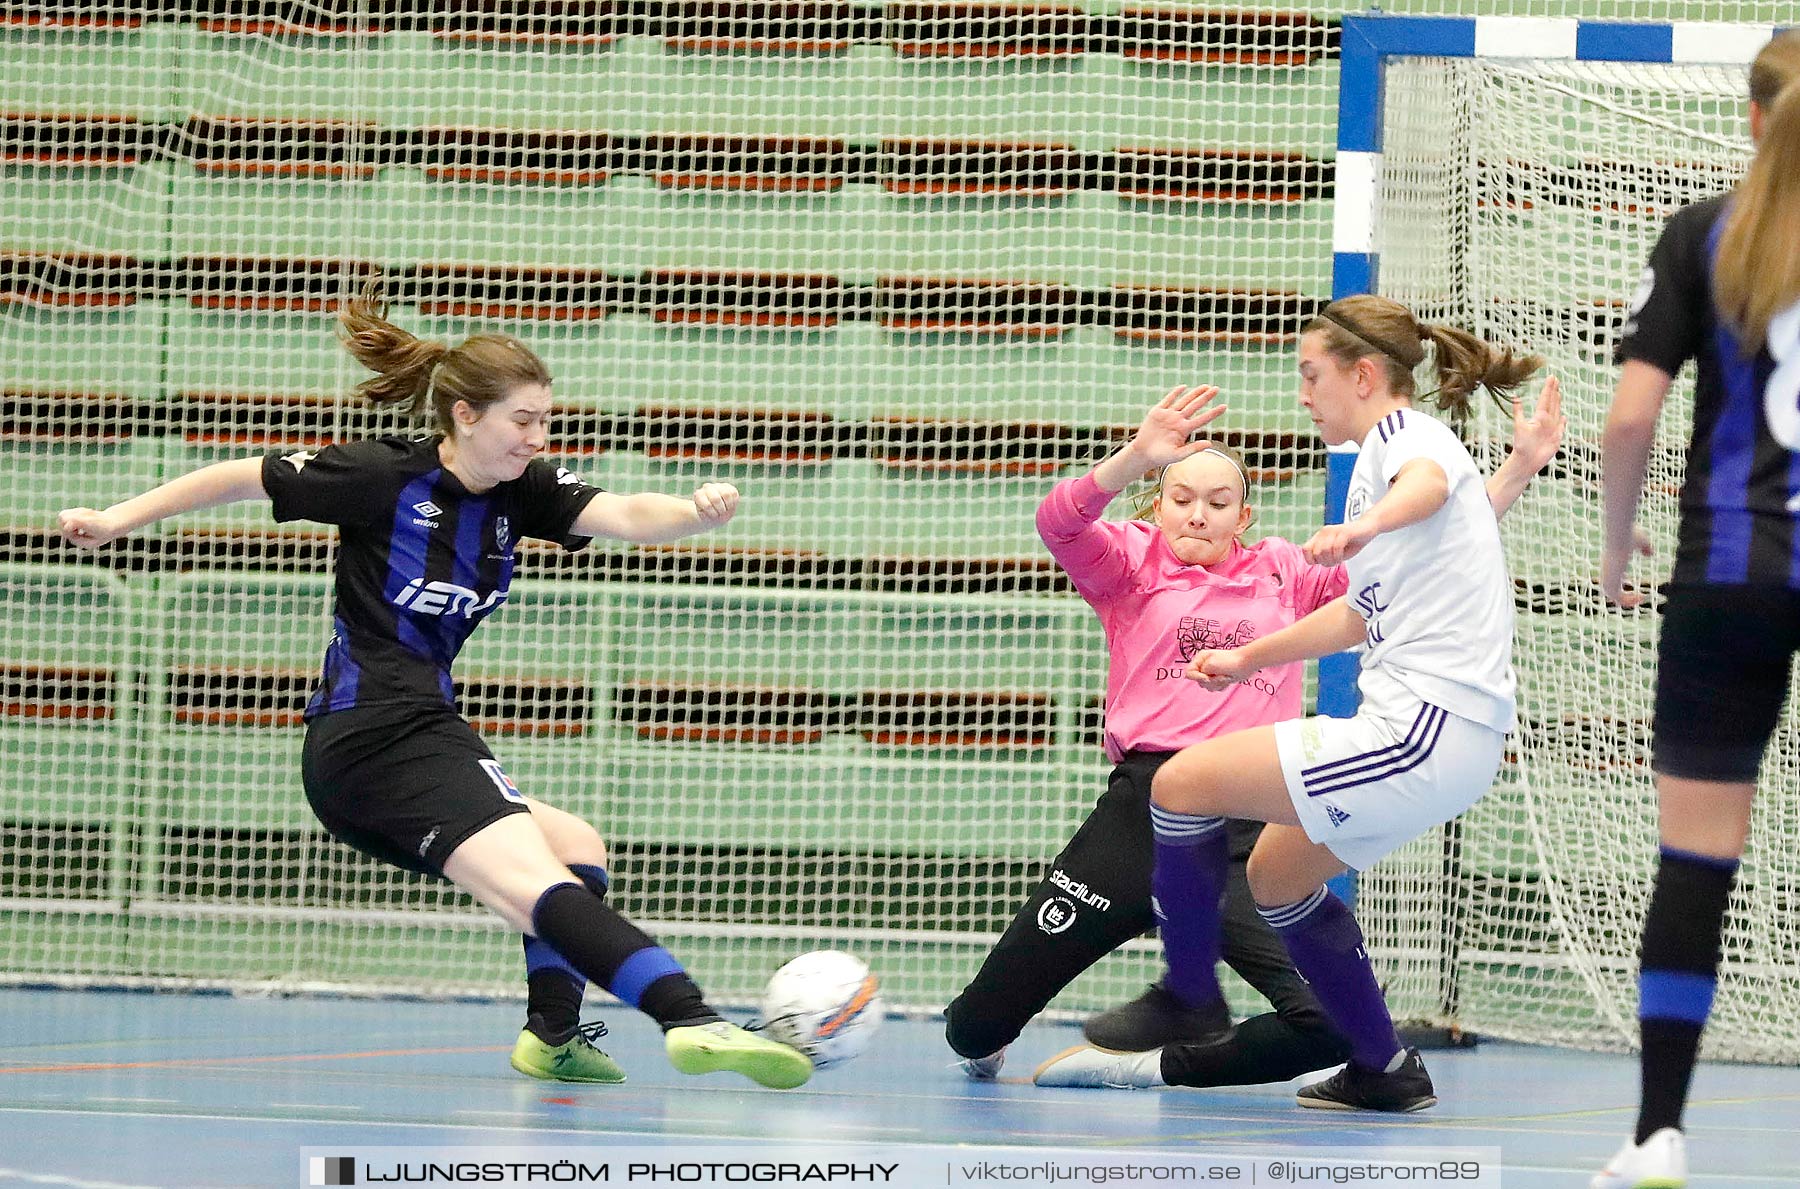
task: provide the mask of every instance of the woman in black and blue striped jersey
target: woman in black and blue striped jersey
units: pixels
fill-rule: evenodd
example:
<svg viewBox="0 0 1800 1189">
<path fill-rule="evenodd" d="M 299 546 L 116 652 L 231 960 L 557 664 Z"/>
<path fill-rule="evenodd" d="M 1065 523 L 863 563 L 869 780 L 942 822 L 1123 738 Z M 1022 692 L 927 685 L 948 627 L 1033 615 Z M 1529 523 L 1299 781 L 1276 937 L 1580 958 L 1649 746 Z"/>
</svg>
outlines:
<svg viewBox="0 0 1800 1189">
<path fill-rule="evenodd" d="M 1635 521 L 1658 416 L 1676 375 L 1689 358 L 1697 363 L 1693 421 L 1672 578 L 1662 616 L 1652 735 L 1652 762 L 1659 803 L 1660 857 L 1642 938 L 1640 973 L 1641 1098 L 1634 1136 L 1591 1183 L 1597 1189 L 1685 1184 L 1686 1166 L 1682 1114 L 1717 982 L 1724 914 L 1748 835 L 1757 774 L 1786 697 L 1792 654 L 1800 648 L 1800 32 L 1771 39 L 1750 71 L 1750 132 L 1759 146 L 1747 175 L 1731 193 L 1677 210 L 1662 232 L 1616 351 L 1622 367 L 1602 442 L 1605 544 L 1600 576 L 1605 597 L 1624 608 L 1641 604 L 1643 595 L 1624 587 L 1629 559 L 1649 546 Z"/>
<path fill-rule="evenodd" d="M 596 535 L 643 543 L 670 541 L 722 525 L 735 514 L 739 493 L 728 484 L 706 483 L 689 498 L 605 492 L 542 458 L 551 412 L 550 374 L 530 348 L 506 335 L 478 334 L 455 346 L 417 338 L 389 321 L 373 289 L 339 315 L 344 345 L 377 376 L 357 389 L 367 399 L 431 417 L 434 432 L 269 454 L 207 466 L 105 510 L 74 508 L 59 513 L 60 532 L 74 545 L 92 549 L 171 515 L 239 500 L 269 499 L 277 520 L 307 519 L 339 526 L 334 621 L 320 680 L 307 708 L 302 780 L 317 817 L 337 839 L 397 867 L 448 878 L 525 934 L 529 1019 L 512 1052 L 513 1067 L 536 1077 L 589 1082 L 620 1082 L 624 1075 L 577 1024 L 584 985 L 590 979 L 661 1024 L 670 1061 L 684 1073 L 733 1070 L 771 1087 L 797 1087 L 812 1073 L 807 1056 L 722 1021 L 675 958 L 604 902 L 606 851 L 591 825 L 524 795 L 455 706 L 450 666 L 468 637 L 508 596 L 518 540 L 530 536 L 578 550 Z"/>
</svg>

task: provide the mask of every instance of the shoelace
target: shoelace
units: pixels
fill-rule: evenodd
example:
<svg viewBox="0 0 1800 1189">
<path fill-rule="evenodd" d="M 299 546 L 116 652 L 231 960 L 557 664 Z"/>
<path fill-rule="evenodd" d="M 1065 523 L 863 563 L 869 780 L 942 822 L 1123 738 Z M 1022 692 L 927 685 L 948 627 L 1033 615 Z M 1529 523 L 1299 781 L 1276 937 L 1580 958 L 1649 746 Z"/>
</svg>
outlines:
<svg viewBox="0 0 1800 1189">
<path fill-rule="evenodd" d="M 596 1021 L 591 1023 L 578 1025 L 577 1036 L 592 1047 L 594 1042 L 608 1034 L 608 1029 L 604 1021 Z"/>
</svg>

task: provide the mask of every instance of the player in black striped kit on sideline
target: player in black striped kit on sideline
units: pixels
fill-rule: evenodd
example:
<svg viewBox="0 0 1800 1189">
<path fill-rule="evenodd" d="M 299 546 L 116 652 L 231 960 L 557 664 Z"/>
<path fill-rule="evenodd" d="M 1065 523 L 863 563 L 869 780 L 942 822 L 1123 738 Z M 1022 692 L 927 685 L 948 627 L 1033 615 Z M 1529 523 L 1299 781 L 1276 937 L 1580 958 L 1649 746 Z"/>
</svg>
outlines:
<svg viewBox="0 0 1800 1189">
<path fill-rule="evenodd" d="M 435 432 L 270 454 L 208 466 L 102 511 L 75 507 L 59 514 L 61 533 L 76 546 L 92 549 L 171 515 L 239 500 L 267 498 L 278 521 L 307 519 L 340 526 L 333 627 L 318 687 L 307 708 L 302 777 L 309 801 L 322 824 L 341 841 L 396 866 L 449 879 L 525 934 L 529 1019 L 511 1054 L 514 1067 L 537 1078 L 616 1083 L 625 1075 L 590 1042 L 598 1026 L 578 1027 L 585 982 L 590 979 L 661 1024 L 670 1061 L 685 1074 L 731 1069 L 770 1087 L 804 1084 L 813 1068 L 805 1055 L 722 1021 L 674 957 L 604 903 L 606 850 L 597 832 L 581 819 L 524 796 L 454 704 L 451 665 L 468 636 L 509 594 L 518 540 L 530 536 L 578 550 L 596 535 L 644 543 L 671 541 L 727 523 L 737 508 L 738 492 L 727 484 L 707 483 L 690 498 L 604 492 L 542 458 L 551 412 L 550 374 L 534 352 L 510 335 L 476 334 L 457 346 L 417 338 L 387 320 L 385 305 L 373 289 L 339 315 L 345 346 L 377 376 L 357 389 L 368 400 L 430 415 Z"/>
<path fill-rule="evenodd" d="M 1792 654 L 1800 647 L 1800 33 L 1790 31 L 1765 45 L 1750 70 L 1750 132 L 1759 146 L 1747 176 L 1732 193 L 1676 211 L 1663 231 L 1616 351 L 1622 368 L 1602 443 L 1605 532 L 1601 587 L 1610 601 L 1631 608 L 1643 599 L 1623 586 L 1631 554 L 1648 551 L 1648 540 L 1634 524 L 1658 417 L 1675 376 L 1690 357 L 1697 365 L 1693 419 L 1672 579 L 1662 615 L 1651 751 L 1659 804 L 1660 857 L 1642 938 L 1640 973 L 1641 1098 L 1634 1136 L 1591 1183 L 1595 1189 L 1682 1186 L 1687 1175 L 1682 1113 L 1717 982 L 1724 915 L 1747 839 L 1758 771 L 1788 690 Z"/>
</svg>

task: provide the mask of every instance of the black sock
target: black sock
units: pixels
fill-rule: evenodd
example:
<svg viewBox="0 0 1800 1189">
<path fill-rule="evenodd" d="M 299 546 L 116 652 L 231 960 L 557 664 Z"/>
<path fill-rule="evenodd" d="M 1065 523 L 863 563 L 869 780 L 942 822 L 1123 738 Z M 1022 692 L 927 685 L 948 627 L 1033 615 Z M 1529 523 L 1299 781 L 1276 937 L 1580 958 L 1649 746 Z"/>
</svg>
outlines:
<svg viewBox="0 0 1800 1189">
<path fill-rule="evenodd" d="M 722 1018 L 704 1002 L 700 988 L 685 973 L 672 973 L 658 978 L 642 991 L 637 1007 L 660 1023 L 665 1032 L 671 1028 L 716 1022 Z"/>
<path fill-rule="evenodd" d="M 553 967 L 531 971 L 528 975 L 528 1012 L 526 1028 L 547 1044 L 554 1046 L 563 1044 L 573 1037 L 578 1027 L 586 980 Z"/>
<path fill-rule="evenodd" d="M 532 914 L 536 935 L 552 946 L 570 965 L 629 1005 L 645 1012 L 665 1028 L 720 1019 L 705 1003 L 699 990 L 671 954 L 582 886 L 566 883 L 553 886 L 541 896 Z"/>
<path fill-rule="evenodd" d="M 1665 847 L 1661 853 L 1658 872 L 1644 927 L 1640 966 L 1641 1102 L 1634 1142 L 1640 1143 L 1662 1128 L 1680 1127 L 1702 1033 L 1710 1012 L 1721 953 L 1722 924 L 1737 866 L 1737 861 L 1704 856 Z"/>
</svg>

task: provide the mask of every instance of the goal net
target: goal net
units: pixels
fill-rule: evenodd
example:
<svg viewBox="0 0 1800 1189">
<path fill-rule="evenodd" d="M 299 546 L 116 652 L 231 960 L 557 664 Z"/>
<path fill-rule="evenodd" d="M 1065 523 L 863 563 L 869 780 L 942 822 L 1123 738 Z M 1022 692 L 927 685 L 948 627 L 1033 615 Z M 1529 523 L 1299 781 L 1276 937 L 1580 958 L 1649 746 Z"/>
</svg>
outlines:
<svg viewBox="0 0 1800 1189">
<path fill-rule="evenodd" d="M 1334 24 L 1329 16 L 1085 5 L 121 4 L 43 1 L 0 12 L 0 532 L 0 757 L 0 963 L 9 979 L 435 993 L 519 994 L 519 946 L 463 896 L 364 859 L 320 832 L 299 789 L 300 711 L 329 633 L 331 533 L 248 504 L 174 519 L 91 556 L 54 539 L 58 508 L 104 505 L 208 462 L 261 450 L 293 451 L 393 428 L 346 399 L 362 375 L 331 337 L 335 303 L 379 270 L 405 328 L 450 340 L 496 328 L 528 341 L 556 375 L 555 458 L 610 490 L 687 493 L 707 477 L 736 482 L 745 499 L 730 527 L 667 547 L 524 548 L 510 603 L 477 634 L 459 664 L 462 703 L 524 791 L 594 822 L 612 848 L 613 902 L 665 942 L 720 1001 L 743 1002 L 792 953 L 829 944 L 856 950 L 884 977 L 888 1003 L 931 1011 L 953 995 L 1104 787 L 1102 631 L 1037 542 L 1032 515 L 1053 482 L 1096 461 L 1174 384 L 1215 382 L 1232 394 L 1232 431 L 1259 479 L 1260 531 L 1302 535 L 1319 522 L 1325 471 L 1288 381 L 1293 331 L 1328 291 Z M 1098 971 L 1064 1006 L 1091 1009 L 1135 992 L 1155 968 L 1147 943 Z"/>
<path fill-rule="evenodd" d="M 1395 58 L 1388 62 L 1373 231 L 1380 291 L 1412 306 L 1422 317 L 1464 326 L 1491 340 L 1541 351 L 1562 381 L 1571 422 L 1567 449 L 1502 526 L 1517 589 L 1521 726 L 1505 781 L 1457 825 L 1364 880 L 1364 918 L 1413 1010 L 1484 1032 L 1536 1041 L 1614 1047 L 1636 1043 L 1636 952 L 1656 849 L 1655 801 L 1647 762 L 1658 613 L 1608 610 L 1594 582 L 1601 540 L 1598 444 L 1616 370 L 1610 358 L 1618 327 L 1664 221 L 1677 207 L 1728 190 L 1749 158 L 1744 66 L 1469 57 Z M 1728 920 L 1717 1004 L 1706 1042 L 1715 1056 L 1787 1063 L 1800 1057 L 1800 875 L 1791 841 L 1800 807 L 1800 743 L 1789 705 L 1762 773 L 1755 825 Z M 1667 579 L 1691 412 L 1691 365 L 1660 422 L 1640 519 L 1657 541 L 1658 562 L 1641 568 L 1648 583 Z M 1509 429 L 1502 415 L 1488 409 L 1478 433 L 1490 464 L 1501 456 Z M 1440 917 L 1412 913 L 1425 892 L 1445 907 Z"/>
</svg>

